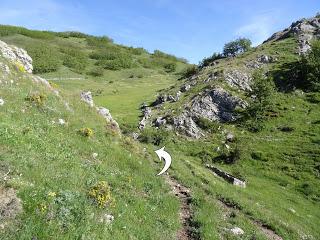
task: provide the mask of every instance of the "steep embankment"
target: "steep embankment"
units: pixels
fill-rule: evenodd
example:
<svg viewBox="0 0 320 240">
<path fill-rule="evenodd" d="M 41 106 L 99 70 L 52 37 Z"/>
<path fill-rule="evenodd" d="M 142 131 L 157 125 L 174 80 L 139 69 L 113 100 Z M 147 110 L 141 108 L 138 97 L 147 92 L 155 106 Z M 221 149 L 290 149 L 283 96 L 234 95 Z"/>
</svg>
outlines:
<svg viewBox="0 0 320 240">
<path fill-rule="evenodd" d="M 0 46 L 0 167 L 0 239 L 141 239 L 173 239 L 179 228 L 179 202 L 170 192 L 170 188 L 155 176 L 155 172 L 141 147 L 127 137 L 119 135 L 115 124 L 110 121 L 110 116 L 106 111 L 90 106 L 90 99 L 83 94 L 82 98 L 87 102 L 80 101 L 80 95 L 69 95 L 57 90 L 53 84 L 49 84 L 46 80 L 31 74 L 31 60 L 25 51 L 5 44 L 1 41 Z"/>
</svg>

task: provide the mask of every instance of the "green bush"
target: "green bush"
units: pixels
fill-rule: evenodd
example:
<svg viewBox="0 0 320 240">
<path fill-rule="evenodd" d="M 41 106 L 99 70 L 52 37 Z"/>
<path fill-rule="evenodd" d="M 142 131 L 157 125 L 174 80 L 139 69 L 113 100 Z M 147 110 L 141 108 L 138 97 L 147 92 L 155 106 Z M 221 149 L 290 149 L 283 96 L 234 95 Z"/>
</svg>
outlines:
<svg viewBox="0 0 320 240">
<path fill-rule="evenodd" d="M 239 38 L 235 40 L 225 44 L 223 50 L 223 55 L 226 57 L 235 56 L 241 53 L 248 51 L 251 47 L 252 41 L 251 43 L 250 39 L 244 38 Z"/>
<path fill-rule="evenodd" d="M 100 60 L 113 60 L 117 58 L 117 53 L 106 50 L 101 50 L 103 51 L 96 51 L 90 54 L 89 56 L 91 59 Z"/>
<path fill-rule="evenodd" d="M 83 72 L 88 64 L 88 59 L 86 55 L 79 49 L 73 48 L 64 48 L 60 51 L 64 53 L 63 61 L 63 65 L 72 69 L 76 71 L 77 72 Z"/>
<path fill-rule="evenodd" d="M 199 67 L 201 68 L 205 67 L 209 65 L 216 60 L 224 58 L 225 57 L 221 54 L 219 53 L 213 53 L 213 55 L 207 58 L 205 58 L 199 63 Z"/>
<path fill-rule="evenodd" d="M 109 46 L 113 41 L 112 39 L 106 36 L 98 37 L 92 36 L 88 36 L 86 39 L 88 45 L 92 47 L 96 47 L 101 48 Z"/>
<path fill-rule="evenodd" d="M 264 126 L 263 122 L 267 117 L 267 112 L 271 111 L 273 107 L 274 98 L 275 94 L 275 84 L 271 78 L 267 78 L 263 76 L 262 72 L 258 71 L 253 74 L 253 82 L 251 96 L 251 101 L 249 102 L 249 106 L 243 113 L 244 118 L 246 122 L 245 124 L 250 131 L 256 132 L 262 130 Z"/>
<path fill-rule="evenodd" d="M 212 132 L 212 133 L 217 132 L 218 128 L 219 128 L 219 124 L 217 122 L 213 121 L 210 120 L 205 118 L 200 117 L 195 120 L 196 123 L 201 129 Z"/>
<path fill-rule="evenodd" d="M 132 68 L 134 65 L 134 63 L 131 56 L 129 55 L 122 54 L 116 56 L 118 57 L 113 60 L 103 60 L 97 63 L 99 65 L 106 69 L 111 70 L 118 70 Z"/>
<path fill-rule="evenodd" d="M 199 71 L 199 69 L 197 65 L 191 65 L 189 66 L 188 66 L 181 72 L 182 78 L 188 78 L 198 73 Z"/>
<path fill-rule="evenodd" d="M 310 52 L 305 56 L 302 57 L 301 64 L 301 68 L 303 80 L 308 89 L 312 91 L 320 91 L 320 40 L 317 40 L 312 43 L 312 47 Z"/>
<path fill-rule="evenodd" d="M 138 139 L 142 142 L 145 143 L 153 144 L 158 146 L 163 144 L 168 138 L 169 137 L 169 133 L 167 131 L 160 129 L 155 129 L 151 128 L 153 129 L 144 129 Z"/>
<path fill-rule="evenodd" d="M 90 76 L 96 77 L 103 76 L 104 74 L 104 69 L 100 67 L 97 67 L 88 72 L 88 75 L 92 75 Z"/>
<path fill-rule="evenodd" d="M 177 64 L 173 62 L 172 63 L 168 63 L 164 65 L 164 68 L 167 73 L 170 73 L 175 71 L 177 66 Z"/>
<path fill-rule="evenodd" d="M 34 73 L 44 73 L 53 72 L 57 70 L 61 64 L 57 50 L 53 48 L 46 44 L 36 44 L 38 45 L 33 45 L 26 47 L 28 54 L 32 57 L 33 61 Z"/>
</svg>

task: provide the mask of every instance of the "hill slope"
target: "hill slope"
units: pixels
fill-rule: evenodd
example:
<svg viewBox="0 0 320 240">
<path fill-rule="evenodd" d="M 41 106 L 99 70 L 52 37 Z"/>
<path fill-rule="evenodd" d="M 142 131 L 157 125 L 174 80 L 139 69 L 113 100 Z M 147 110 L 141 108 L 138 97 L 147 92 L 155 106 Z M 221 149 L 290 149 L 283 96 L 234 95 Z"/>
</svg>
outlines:
<svg viewBox="0 0 320 240">
<path fill-rule="evenodd" d="M 98 38 L 78 33 L 63 33 L 41 32 L 6 26 L 0 27 L 1 40 L 26 48 L 34 60 L 34 70 L 51 82 L 25 72 L 30 63 L 27 56 L 9 61 L 5 56 L 1 57 L 0 108 L 0 157 L 1 169 L 0 210 L 5 213 L 0 219 L 1 229 L 0 236 L 4 239 L 107 239 L 236 239 L 316 239 L 320 234 L 318 226 L 320 221 L 319 200 L 319 148 L 320 126 L 319 92 L 309 92 L 303 88 L 292 70 L 300 63 L 299 52 L 305 52 L 311 39 L 319 35 L 319 17 L 296 22 L 287 29 L 274 35 L 263 44 L 236 57 L 222 58 L 188 72 L 190 76 L 182 77 L 179 72 L 188 66 L 185 62 L 160 52 L 150 54 L 141 49 L 128 48 L 114 44 L 107 38 Z M 256 97 L 251 95 L 257 81 L 270 80 L 262 86 L 273 97 L 268 99 L 272 106 L 258 123 L 243 117 Z M 155 165 L 156 156 L 152 151 L 164 146 L 174 159 L 167 175 L 162 178 L 154 176 L 161 164 Z M 80 92 L 91 90 L 95 106 L 109 107 L 115 120 L 119 122 L 122 134 L 107 114 L 101 116 L 96 108 L 80 101 Z M 142 108 L 141 132 L 138 128 L 141 102 L 146 102 Z M 238 180 L 236 185 L 230 184 L 233 175 Z M 141 143 L 129 137 L 132 133 Z M 275 84 L 275 91 L 269 90 Z M 175 195 L 170 194 L 170 187 Z"/>
</svg>

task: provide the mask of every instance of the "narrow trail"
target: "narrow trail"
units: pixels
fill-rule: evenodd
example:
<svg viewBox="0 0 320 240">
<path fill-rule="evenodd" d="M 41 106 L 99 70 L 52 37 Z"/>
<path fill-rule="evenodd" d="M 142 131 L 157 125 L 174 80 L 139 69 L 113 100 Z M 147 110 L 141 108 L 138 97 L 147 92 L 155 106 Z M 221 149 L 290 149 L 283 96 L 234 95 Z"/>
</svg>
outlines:
<svg viewBox="0 0 320 240">
<path fill-rule="evenodd" d="M 228 214 L 228 212 L 232 210 L 233 211 L 240 212 L 247 218 L 262 232 L 263 232 L 267 239 L 272 240 L 282 240 L 284 239 L 267 226 L 260 222 L 256 220 L 251 218 L 251 217 L 246 215 L 245 213 L 242 213 L 238 208 L 230 206 L 230 205 L 223 201 L 219 199 L 218 201 L 225 210 L 226 208 L 226 213 L 227 213 L 224 217 L 226 218 Z"/>
<path fill-rule="evenodd" d="M 165 174 L 165 178 L 166 182 L 171 186 L 172 191 L 175 195 L 180 201 L 180 209 L 179 214 L 180 220 L 183 226 L 182 229 L 179 230 L 177 234 L 177 239 L 180 240 L 199 240 L 200 238 L 196 232 L 194 232 L 194 229 L 192 225 L 192 221 L 191 198 L 190 190 L 186 187 L 181 185 L 178 181 L 171 177 Z"/>
</svg>

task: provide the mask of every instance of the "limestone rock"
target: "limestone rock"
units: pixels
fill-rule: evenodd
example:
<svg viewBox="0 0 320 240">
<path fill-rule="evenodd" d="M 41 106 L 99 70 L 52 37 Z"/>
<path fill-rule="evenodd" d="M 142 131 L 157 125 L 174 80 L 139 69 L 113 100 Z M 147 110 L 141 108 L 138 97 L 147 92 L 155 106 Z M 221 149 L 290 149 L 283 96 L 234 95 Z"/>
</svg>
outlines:
<svg viewBox="0 0 320 240">
<path fill-rule="evenodd" d="M 224 74 L 225 81 L 232 87 L 235 87 L 240 89 L 243 90 L 251 91 L 251 87 L 250 86 L 252 78 L 246 73 L 242 71 L 238 70 L 233 70 Z"/>
<path fill-rule="evenodd" d="M 154 122 L 154 124 L 157 128 L 158 127 L 165 125 L 167 121 L 166 120 L 166 119 L 162 117 L 158 117 Z"/>
<path fill-rule="evenodd" d="M 186 112 L 185 112 L 183 113 L 177 117 L 174 117 L 173 120 L 173 124 L 175 129 L 185 134 L 190 137 L 199 139 L 203 134 L 195 122 L 190 115 Z"/>
<path fill-rule="evenodd" d="M 274 34 L 268 39 L 264 42 L 273 41 L 277 41 L 291 36 L 291 35 L 295 36 L 298 40 L 299 45 L 298 48 L 298 53 L 300 54 L 304 54 L 309 51 L 311 47 L 310 45 L 313 38 L 320 38 L 320 18 L 318 15 L 317 17 L 306 19 L 302 19 L 293 23 L 290 27 L 285 29 L 285 30 L 278 32 Z"/>
<path fill-rule="evenodd" d="M 94 105 L 92 94 L 90 91 L 83 91 L 80 95 L 82 101 L 86 102 L 90 107 L 93 107 Z"/>
<path fill-rule="evenodd" d="M 237 97 L 233 96 L 228 92 L 222 88 L 218 87 L 210 91 L 206 92 L 200 96 L 196 97 L 192 102 L 189 110 L 193 116 L 205 118 L 214 121 L 224 122 L 228 122 L 236 120 L 238 116 L 233 112 L 237 106 L 243 108 L 245 108 L 247 104 L 244 101 Z"/>
<path fill-rule="evenodd" d="M 230 232 L 233 234 L 238 236 L 239 235 L 243 235 L 244 233 L 244 232 L 241 228 L 237 227 L 232 227 L 234 228 L 230 229 Z"/>
<path fill-rule="evenodd" d="M 180 90 L 181 92 L 185 92 L 190 90 L 191 86 L 188 84 L 184 85 L 183 85 Z"/>
<path fill-rule="evenodd" d="M 32 63 L 32 59 L 25 50 L 14 46 L 11 46 L 2 41 L 0 41 L 0 52 L 2 55 L 4 57 L 10 61 L 12 62 L 21 64 L 24 68 L 26 72 L 31 73 L 32 73 L 33 69 Z"/>
</svg>

